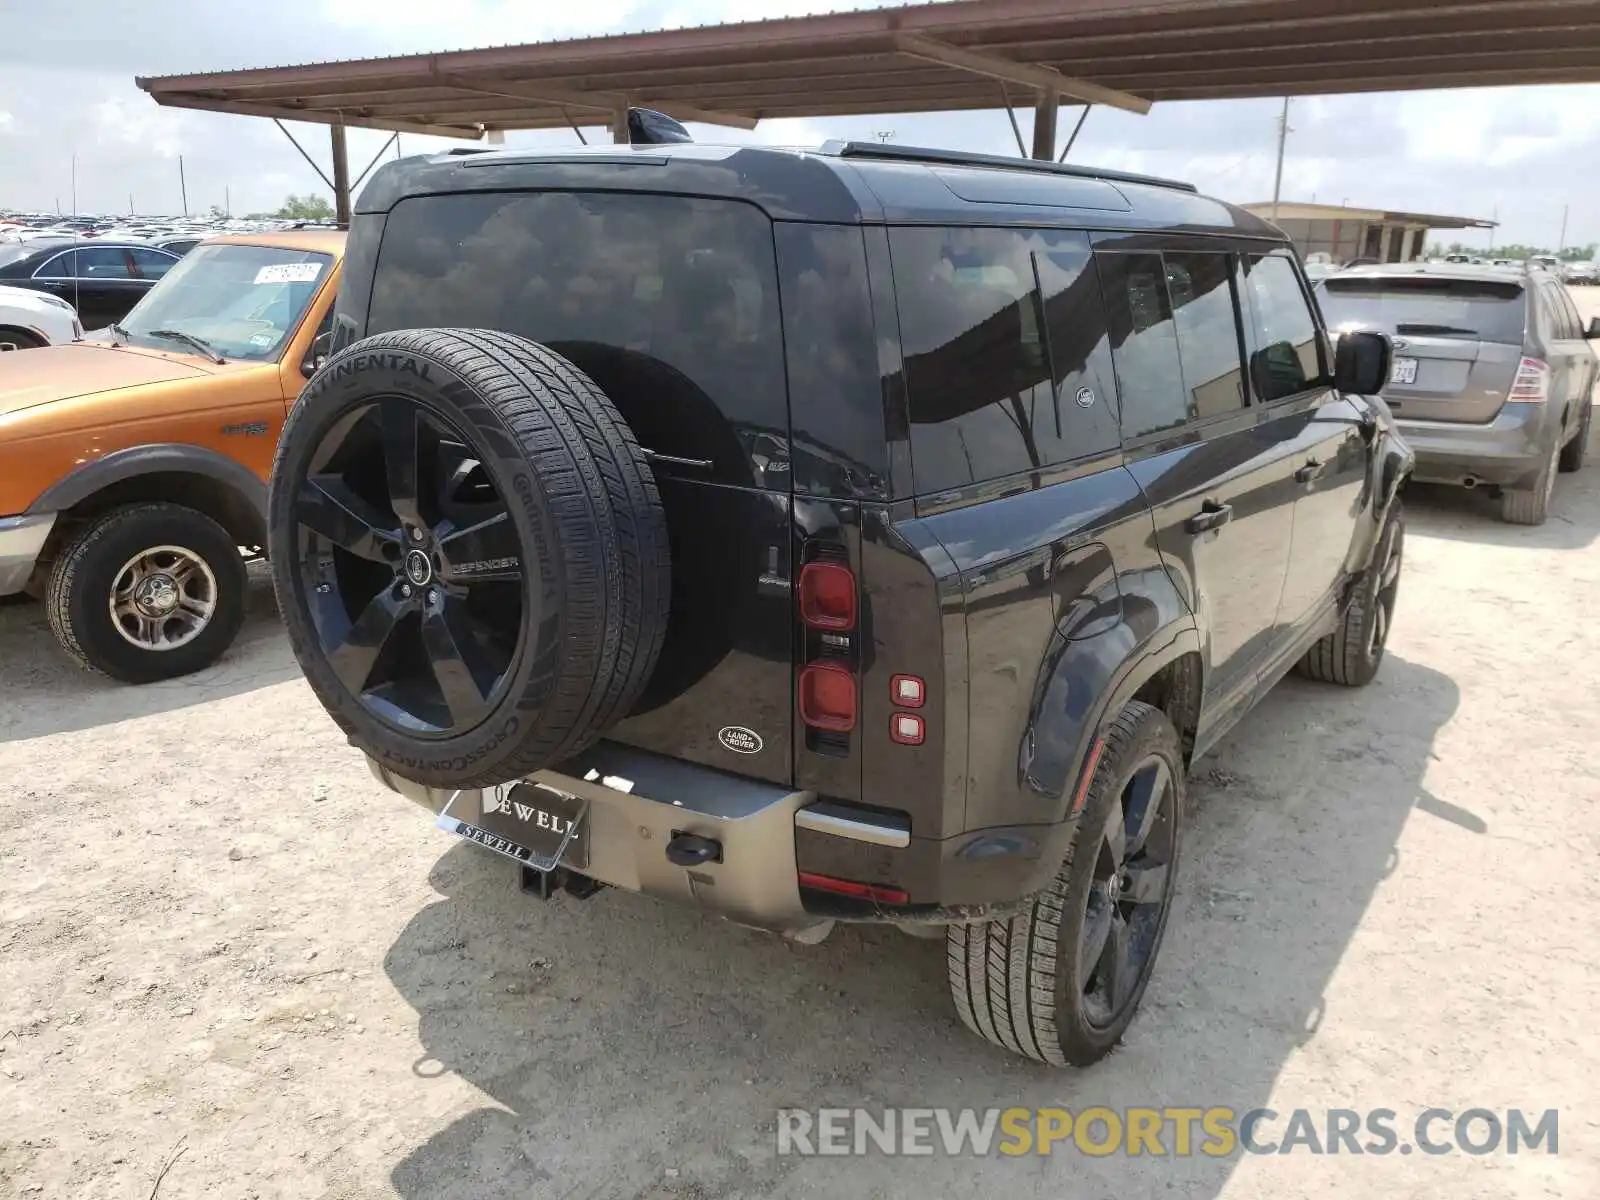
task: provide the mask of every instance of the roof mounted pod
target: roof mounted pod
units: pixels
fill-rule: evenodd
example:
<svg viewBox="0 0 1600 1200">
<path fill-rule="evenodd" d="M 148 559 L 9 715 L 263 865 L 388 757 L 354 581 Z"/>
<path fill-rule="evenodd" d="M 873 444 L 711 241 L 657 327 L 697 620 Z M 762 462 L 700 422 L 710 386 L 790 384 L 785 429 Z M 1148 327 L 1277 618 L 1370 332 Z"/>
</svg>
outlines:
<svg viewBox="0 0 1600 1200">
<path fill-rule="evenodd" d="M 690 143 L 694 140 L 684 125 L 663 113 L 651 109 L 634 107 L 627 110 L 626 119 L 629 143 L 633 145 L 653 145 Z"/>
<path fill-rule="evenodd" d="M 1159 187 L 1193 193 L 1198 193 L 1197 187 L 1190 183 L 1129 173 L 1030 159 L 921 147 L 894 145 L 884 143 L 830 140 L 822 148 L 821 153 L 841 157 L 871 158 L 943 165 L 996 167 Z"/>
</svg>

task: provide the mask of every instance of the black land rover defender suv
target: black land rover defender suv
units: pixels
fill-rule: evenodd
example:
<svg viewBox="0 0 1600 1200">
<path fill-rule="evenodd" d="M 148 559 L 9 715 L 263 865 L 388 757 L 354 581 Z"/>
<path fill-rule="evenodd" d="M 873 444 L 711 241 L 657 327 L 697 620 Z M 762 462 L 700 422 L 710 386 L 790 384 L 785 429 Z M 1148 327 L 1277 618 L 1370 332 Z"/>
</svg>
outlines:
<svg viewBox="0 0 1600 1200">
<path fill-rule="evenodd" d="M 433 810 L 444 828 L 519 861 L 526 886 L 586 894 L 606 885 L 705 907 L 740 923 L 812 941 L 838 921 L 892 922 L 922 933 L 946 926 L 950 984 L 962 1020 L 991 1041 L 1046 1062 L 1088 1064 L 1109 1052 L 1134 1014 L 1161 942 L 1182 845 L 1186 769 L 1291 667 L 1336 684 L 1364 685 L 1379 667 L 1397 591 L 1403 535 L 1396 494 L 1413 461 L 1380 402 L 1390 351 L 1381 333 L 1329 340 L 1293 251 L 1268 224 L 1183 185 L 1104 172 L 877 145 L 831 144 L 816 152 L 681 145 L 442 155 L 387 164 L 364 190 L 351 226 L 332 357 L 299 399 L 282 438 L 271 497 L 271 563 L 294 649 L 316 694 L 387 785 Z"/>
</svg>

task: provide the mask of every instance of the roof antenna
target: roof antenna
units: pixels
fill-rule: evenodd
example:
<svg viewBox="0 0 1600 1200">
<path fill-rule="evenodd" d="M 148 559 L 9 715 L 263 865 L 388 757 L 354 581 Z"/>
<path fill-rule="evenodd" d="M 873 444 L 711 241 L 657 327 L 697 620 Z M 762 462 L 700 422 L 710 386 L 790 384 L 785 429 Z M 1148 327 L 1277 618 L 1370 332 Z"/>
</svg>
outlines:
<svg viewBox="0 0 1600 1200">
<path fill-rule="evenodd" d="M 693 139 L 684 125 L 669 116 L 656 110 L 634 107 L 627 110 L 627 126 L 629 143 L 633 145 L 653 145 L 691 143 Z"/>
</svg>

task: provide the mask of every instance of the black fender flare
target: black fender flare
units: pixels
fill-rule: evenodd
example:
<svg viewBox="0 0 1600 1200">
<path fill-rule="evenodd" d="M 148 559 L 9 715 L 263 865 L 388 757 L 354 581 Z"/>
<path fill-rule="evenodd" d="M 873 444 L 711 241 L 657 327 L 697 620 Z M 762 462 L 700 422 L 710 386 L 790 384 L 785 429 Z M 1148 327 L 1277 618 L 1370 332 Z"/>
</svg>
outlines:
<svg viewBox="0 0 1600 1200">
<path fill-rule="evenodd" d="M 1201 636 L 1192 616 L 1184 611 L 1131 646 L 1131 627 L 1123 622 L 1085 641 L 1069 643 L 1052 673 L 1069 698 L 1073 690 L 1090 689 L 1095 699 L 1081 710 L 1070 704 L 1047 706 L 1042 712 L 1055 710 L 1055 716 L 1033 727 L 1036 755 L 1024 770 L 1029 787 L 1056 800 L 1053 822 L 1066 823 L 1072 819 L 1071 806 L 1094 745 L 1104 727 L 1158 673 L 1190 652 L 1203 657 Z M 1106 652 L 1115 646 L 1121 653 L 1113 655 Z"/>
<path fill-rule="evenodd" d="M 264 531 L 266 524 L 268 488 L 263 481 L 241 463 L 209 448 L 182 443 L 156 443 L 122 449 L 82 465 L 46 489 L 25 511 L 30 515 L 65 511 L 111 485 L 134 477 L 161 472 L 178 472 L 202 476 L 227 486 L 245 499 Z"/>
</svg>

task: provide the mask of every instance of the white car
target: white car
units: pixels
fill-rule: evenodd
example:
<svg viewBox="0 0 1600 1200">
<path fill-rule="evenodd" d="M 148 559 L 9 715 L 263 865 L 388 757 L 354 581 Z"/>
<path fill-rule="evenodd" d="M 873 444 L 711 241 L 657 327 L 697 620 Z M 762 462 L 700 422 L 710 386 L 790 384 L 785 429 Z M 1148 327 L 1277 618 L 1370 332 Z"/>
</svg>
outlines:
<svg viewBox="0 0 1600 1200">
<path fill-rule="evenodd" d="M 0 352 L 26 349 L 81 340 L 85 334 L 73 305 L 52 295 L 23 288 L 0 286 Z"/>
</svg>

